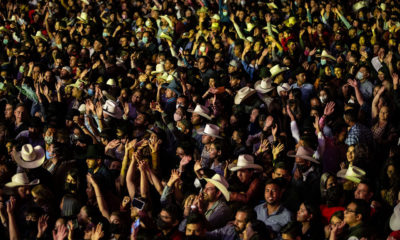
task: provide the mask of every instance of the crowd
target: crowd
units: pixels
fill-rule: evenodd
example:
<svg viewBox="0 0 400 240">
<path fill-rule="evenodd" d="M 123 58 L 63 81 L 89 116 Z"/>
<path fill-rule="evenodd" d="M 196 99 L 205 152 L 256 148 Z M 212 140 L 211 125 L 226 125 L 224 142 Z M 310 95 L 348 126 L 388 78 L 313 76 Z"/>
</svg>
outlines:
<svg viewBox="0 0 400 240">
<path fill-rule="evenodd" d="M 309 240 L 400 239 L 400 94 L 399 83 L 400 63 L 400 3 L 396 0 L 293 0 L 142 0 L 2 0 L 0 7 L 0 239 L 92 239 L 174 239 L 256 240 L 260 239 Z"/>
</svg>

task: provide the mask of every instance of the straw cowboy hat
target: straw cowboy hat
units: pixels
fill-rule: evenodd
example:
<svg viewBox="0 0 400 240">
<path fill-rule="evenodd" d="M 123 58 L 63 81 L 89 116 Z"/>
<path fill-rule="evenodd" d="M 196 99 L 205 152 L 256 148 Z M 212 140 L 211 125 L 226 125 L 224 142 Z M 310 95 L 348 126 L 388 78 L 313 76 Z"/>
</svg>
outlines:
<svg viewBox="0 0 400 240">
<path fill-rule="evenodd" d="M 252 31 L 255 26 L 254 24 L 249 22 L 249 23 L 246 24 L 246 28 L 245 31 L 250 32 Z"/>
<path fill-rule="evenodd" d="M 36 179 L 30 182 L 29 181 L 27 174 L 24 172 L 21 173 L 16 173 L 16 174 L 12 176 L 11 182 L 5 184 L 5 186 L 10 188 L 22 186 L 29 186 L 36 185 L 40 183 L 40 179 Z"/>
<path fill-rule="evenodd" d="M 295 153 L 293 150 L 288 152 L 287 155 L 289 157 L 298 157 L 303 159 L 306 160 L 310 161 L 317 164 L 320 164 L 320 162 L 318 161 L 313 157 L 314 151 L 313 149 L 306 147 L 300 146 Z"/>
<path fill-rule="evenodd" d="M 85 81 L 84 81 L 80 79 L 78 79 L 75 83 L 67 85 L 67 87 L 70 87 L 81 88 L 82 85 L 85 85 Z"/>
<path fill-rule="evenodd" d="M 196 12 L 199 13 L 208 13 L 208 8 L 206 7 L 202 7 Z"/>
<path fill-rule="evenodd" d="M 292 16 L 290 17 L 288 17 L 290 18 L 284 21 L 284 25 L 289 28 L 293 27 L 297 22 L 297 21 L 296 17 Z"/>
<path fill-rule="evenodd" d="M 114 87 L 115 85 L 116 87 L 116 81 L 112 78 L 111 78 L 107 80 L 106 85 Z"/>
<path fill-rule="evenodd" d="M 283 72 L 288 70 L 290 68 L 284 67 L 281 68 L 279 64 L 278 64 L 274 66 L 270 69 L 271 77 L 272 78 L 273 78 Z"/>
<path fill-rule="evenodd" d="M 43 35 L 41 31 L 37 31 L 36 34 L 37 35 L 31 35 L 32 38 L 36 40 L 37 39 L 39 38 L 45 41 L 47 41 L 46 37 Z"/>
<path fill-rule="evenodd" d="M 289 91 L 290 89 L 290 85 L 288 83 L 284 83 L 280 85 L 277 87 L 277 92 L 279 96 L 281 96 L 281 92 L 284 91 Z"/>
<path fill-rule="evenodd" d="M 173 29 L 173 24 L 170 18 L 166 15 L 161 15 L 163 16 L 159 17 L 163 19 L 168 23 L 169 27 Z"/>
<path fill-rule="evenodd" d="M 262 166 L 258 165 L 259 164 L 254 164 L 254 157 L 248 154 L 241 154 L 243 155 L 239 155 L 238 159 L 237 164 L 233 164 L 229 166 L 229 170 L 232 171 L 237 171 L 243 169 L 253 169 L 262 171 L 263 170 Z"/>
<path fill-rule="evenodd" d="M 23 145 L 20 152 L 16 152 L 13 154 L 14 158 L 18 165 L 24 168 L 31 169 L 39 167 L 42 165 L 45 159 L 45 153 L 44 149 L 40 146 L 36 146 L 34 147 L 30 144 L 27 144 Z"/>
<path fill-rule="evenodd" d="M 189 112 L 195 113 L 209 120 L 213 119 L 212 118 L 210 115 L 210 112 L 208 108 L 199 104 L 197 104 L 194 110 L 190 109 L 186 110 Z"/>
<path fill-rule="evenodd" d="M 393 214 L 391 215 L 389 225 L 391 230 L 394 231 L 399 231 L 400 229 L 400 203 L 398 203 L 394 208 Z"/>
<path fill-rule="evenodd" d="M 236 105 L 241 104 L 242 101 L 248 98 L 254 94 L 255 92 L 256 94 L 256 90 L 253 89 L 246 86 L 246 87 L 241 88 L 237 93 L 234 99 L 234 102 Z"/>
<path fill-rule="evenodd" d="M 360 183 L 362 178 L 366 173 L 364 170 L 358 167 L 354 166 L 349 166 L 349 168 L 347 169 L 343 169 L 339 171 L 338 170 L 337 177 L 338 177 L 349 180 L 356 183 Z"/>
<path fill-rule="evenodd" d="M 352 7 L 354 12 L 358 11 L 363 8 L 368 6 L 368 5 L 367 1 L 360 1 L 354 4 L 353 5 Z"/>
<path fill-rule="evenodd" d="M 197 131 L 198 134 L 202 135 L 206 135 L 217 138 L 222 139 L 222 138 L 219 134 L 219 127 L 217 125 L 211 124 L 206 124 L 205 128 L 204 129 L 202 128 Z"/>
<path fill-rule="evenodd" d="M 218 14 L 214 14 L 212 17 L 212 19 L 219 21 L 220 21 L 220 16 Z"/>
<path fill-rule="evenodd" d="M 165 71 L 164 68 L 164 64 L 160 63 L 156 65 L 156 70 L 151 72 L 151 75 L 160 74 L 158 73 L 163 73 Z"/>
<path fill-rule="evenodd" d="M 264 79 L 257 81 L 254 86 L 256 91 L 262 94 L 263 94 L 267 93 L 271 91 L 276 87 L 272 86 L 272 79 L 270 78 L 264 78 Z"/>
<path fill-rule="evenodd" d="M 329 54 L 328 53 L 326 50 L 323 50 L 321 54 L 322 55 L 316 55 L 316 57 L 321 57 L 321 58 L 323 57 L 328 58 L 332 60 L 336 61 L 336 58 L 333 56 Z"/>
<path fill-rule="evenodd" d="M 229 184 L 224 177 L 218 174 L 215 174 L 211 179 L 209 178 L 204 178 L 207 182 L 213 184 L 223 195 L 228 202 L 230 198 L 230 194 L 228 190 L 229 186 Z"/>
<path fill-rule="evenodd" d="M 86 12 L 82 12 L 81 11 L 80 16 L 77 17 L 77 19 L 86 24 L 89 22 L 89 18 L 87 13 Z"/>
<path fill-rule="evenodd" d="M 103 106 L 103 111 L 107 114 L 115 118 L 120 119 L 122 119 L 121 118 L 123 114 L 122 110 L 120 108 L 116 102 L 112 100 L 107 100 L 105 104 Z"/>
</svg>

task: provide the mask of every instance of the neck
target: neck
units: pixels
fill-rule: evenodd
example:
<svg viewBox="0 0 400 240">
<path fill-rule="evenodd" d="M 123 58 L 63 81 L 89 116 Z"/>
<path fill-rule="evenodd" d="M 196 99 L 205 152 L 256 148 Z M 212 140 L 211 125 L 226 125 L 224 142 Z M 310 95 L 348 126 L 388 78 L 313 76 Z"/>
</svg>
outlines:
<svg viewBox="0 0 400 240">
<path fill-rule="evenodd" d="M 362 222 L 360 221 L 358 221 L 351 224 L 348 224 L 350 228 L 360 225 Z"/>
<path fill-rule="evenodd" d="M 302 232 L 303 234 L 307 232 L 310 227 L 310 222 L 302 222 Z"/>
<path fill-rule="evenodd" d="M 275 212 L 279 209 L 280 205 L 278 204 L 272 204 L 274 205 L 270 204 L 267 204 L 268 215 L 269 214 L 271 214 Z"/>
<path fill-rule="evenodd" d="M 219 200 L 217 199 L 214 201 L 209 201 L 208 203 L 207 210 L 211 209 L 214 204 Z"/>
</svg>

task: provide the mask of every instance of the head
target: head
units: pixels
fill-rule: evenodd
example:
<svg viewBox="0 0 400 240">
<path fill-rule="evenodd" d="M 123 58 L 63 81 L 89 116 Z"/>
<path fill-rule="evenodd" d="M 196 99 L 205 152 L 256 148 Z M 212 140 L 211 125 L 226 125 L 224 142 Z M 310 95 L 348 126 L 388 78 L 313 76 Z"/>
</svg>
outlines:
<svg viewBox="0 0 400 240">
<path fill-rule="evenodd" d="M 214 202 L 218 200 L 222 195 L 222 193 L 215 185 L 208 181 L 203 190 L 204 200 L 210 203 L 210 202 Z"/>
<path fill-rule="evenodd" d="M 369 203 L 373 196 L 373 192 L 372 185 L 367 181 L 361 181 L 357 186 L 357 187 L 354 193 L 354 198 L 363 200 Z"/>
<path fill-rule="evenodd" d="M 298 212 L 297 210 L 296 220 L 301 223 L 308 222 L 315 222 L 319 220 L 319 214 L 320 216 L 319 208 L 312 204 L 305 202 L 303 202 L 300 206 Z"/>
<path fill-rule="evenodd" d="M 291 180 L 291 176 L 290 171 L 287 166 L 284 162 L 279 162 L 275 164 L 274 171 L 272 174 L 272 179 L 280 179 L 280 178 L 285 180 L 286 182 L 290 182 Z"/>
<path fill-rule="evenodd" d="M 266 183 L 264 195 L 267 205 L 276 206 L 280 205 L 280 202 L 282 194 L 282 189 L 278 180 L 271 180 Z"/>
<path fill-rule="evenodd" d="M 256 219 L 256 215 L 255 211 L 251 208 L 247 206 L 243 206 L 236 212 L 235 219 L 233 223 L 236 233 L 244 233 L 242 232 L 246 229 L 246 225 L 251 221 Z"/>
<path fill-rule="evenodd" d="M 162 209 L 157 220 L 157 225 L 160 230 L 170 230 L 179 224 L 179 222 L 181 214 L 179 207 L 173 204 L 169 204 L 162 208 Z"/>
<path fill-rule="evenodd" d="M 360 199 L 356 199 L 352 201 L 347 205 L 347 206 L 344 213 L 344 222 L 350 227 L 354 227 L 364 222 L 367 220 L 370 213 L 370 208 L 369 204 L 365 201 Z"/>
<path fill-rule="evenodd" d="M 187 218 L 186 228 L 185 233 L 186 236 L 193 236 L 200 237 L 204 237 L 207 230 L 206 228 L 207 222 L 207 221 L 203 215 L 198 213 L 191 213 Z"/>
<path fill-rule="evenodd" d="M 293 222 L 290 222 L 283 227 L 280 232 L 281 232 L 281 239 L 284 240 L 301 240 L 302 231 L 301 226 L 299 223 L 295 222 L 291 221 Z"/>
</svg>

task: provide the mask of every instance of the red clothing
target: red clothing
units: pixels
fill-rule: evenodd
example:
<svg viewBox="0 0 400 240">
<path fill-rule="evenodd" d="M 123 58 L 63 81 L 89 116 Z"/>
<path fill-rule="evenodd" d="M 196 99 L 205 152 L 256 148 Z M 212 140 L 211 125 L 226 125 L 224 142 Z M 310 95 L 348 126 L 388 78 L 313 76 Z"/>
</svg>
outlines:
<svg viewBox="0 0 400 240">
<path fill-rule="evenodd" d="M 330 220 L 332 215 L 337 211 L 344 211 L 345 209 L 345 208 L 341 206 L 329 207 L 326 205 L 320 205 L 320 209 L 323 220 L 325 225 L 329 223 Z"/>
</svg>

